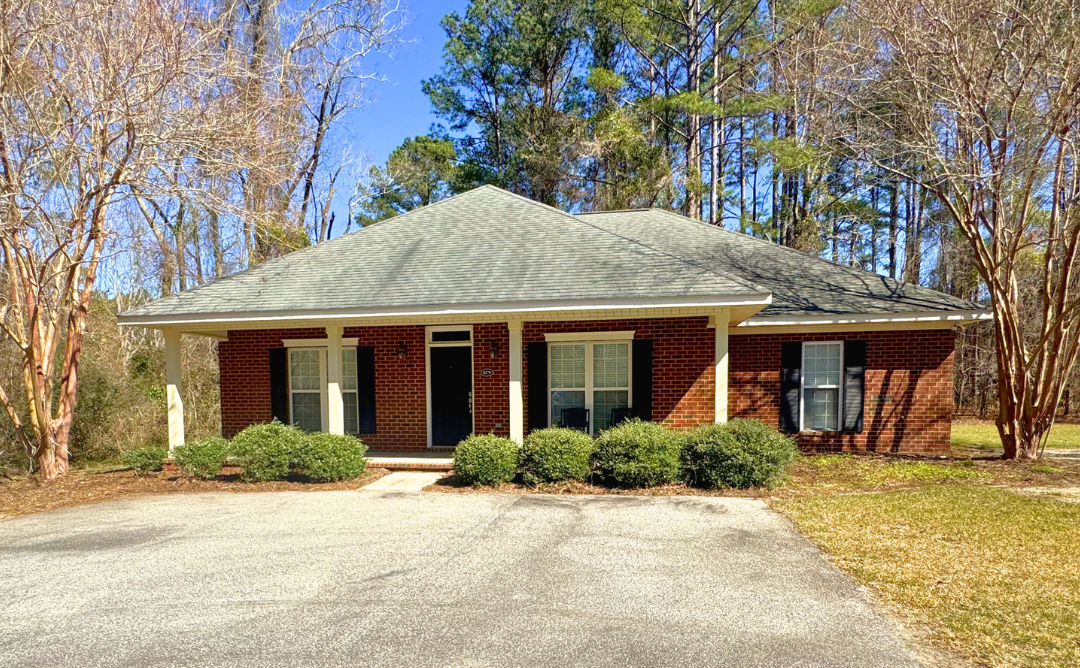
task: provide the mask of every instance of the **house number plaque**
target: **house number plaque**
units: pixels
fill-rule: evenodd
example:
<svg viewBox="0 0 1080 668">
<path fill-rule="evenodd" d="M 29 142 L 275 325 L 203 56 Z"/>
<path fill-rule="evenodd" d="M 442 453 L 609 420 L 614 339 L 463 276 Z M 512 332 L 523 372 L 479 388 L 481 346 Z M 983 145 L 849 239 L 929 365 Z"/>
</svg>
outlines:
<svg viewBox="0 0 1080 668">
<path fill-rule="evenodd" d="M 481 371 L 481 377 L 486 378 L 491 378 L 494 374 L 494 370 L 491 368 L 483 368 Z"/>
</svg>

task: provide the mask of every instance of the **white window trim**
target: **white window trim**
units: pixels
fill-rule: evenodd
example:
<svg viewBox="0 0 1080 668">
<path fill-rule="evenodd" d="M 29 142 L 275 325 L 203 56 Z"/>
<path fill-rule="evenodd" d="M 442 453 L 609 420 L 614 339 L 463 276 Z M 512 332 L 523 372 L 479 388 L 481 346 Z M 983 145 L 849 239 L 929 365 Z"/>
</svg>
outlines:
<svg viewBox="0 0 1080 668">
<path fill-rule="evenodd" d="M 328 396 L 326 348 L 322 348 L 314 346 L 295 346 L 287 349 L 287 380 L 289 392 L 288 403 L 290 425 L 295 424 L 293 413 L 293 393 L 310 394 L 318 393 L 320 397 L 320 431 L 325 431 L 328 423 Z M 292 365 L 291 358 L 293 351 L 308 350 L 317 350 L 319 357 L 318 365 L 320 377 L 320 390 L 293 390 L 291 376 Z"/>
<path fill-rule="evenodd" d="M 800 432 L 819 433 L 827 433 L 840 432 L 843 422 L 844 392 L 844 341 L 802 341 L 800 368 L 800 389 L 799 428 Z M 839 384 L 835 387 L 830 385 L 816 386 L 809 389 L 838 389 L 837 422 L 834 429 L 806 429 L 805 424 L 805 402 L 806 394 L 805 379 L 806 375 L 805 370 L 806 350 L 808 346 L 815 346 L 836 345 L 840 345 L 840 363 Z"/>
<path fill-rule="evenodd" d="M 313 344 L 326 343 L 328 339 L 284 339 L 282 343 L 287 344 L 287 382 L 289 394 L 288 399 L 288 408 L 289 424 L 294 424 L 292 396 L 294 392 L 291 381 L 291 354 L 293 350 L 311 349 L 319 351 L 320 387 L 320 431 L 326 432 L 328 423 L 328 406 L 327 347 Z M 356 348 L 358 338 L 342 338 L 342 348 Z M 358 388 L 351 390 L 341 389 L 342 394 L 349 393 L 356 394 L 358 407 Z M 315 390 L 298 390 L 299 393 L 315 393 Z M 360 378 L 356 378 L 357 386 Z"/>
<path fill-rule="evenodd" d="M 616 331 L 587 333 L 585 334 L 577 332 L 561 333 L 544 333 L 545 341 L 552 342 L 559 342 L 576 343 L 633 340 L 635 331 L 631 330 L 629 331 Z"/>
<path fill-rule="evenodd" d="M 593 436 L 595 415 L 593 397 L 594 391 L 593 344 L 624 343 L 628 344 L 627 395 L 627 408 L 633 408 L 633 349 L 632 340 L 633 332 L 629 332 L 630 336 L 606 337 L 605 334 L 627 334 L 627 332 L 602 332 L 597 334 L 589 333 L 584 336 L 580 333 L 573 334 L 571 339 L 553 339 L 547 338 L 555 335 L 545 334 L 548 344 L 547 367 L 546 374 L 548 378 L 547 399 L 547 425 L 552 428 L 552 394 L 557 391 L 581 391 L 581 388 L 551 388 L 551 345 L 585 345 L 585 407 L 589 413 L 588 433 Z M 621 391 L 625 388 L 612 388 L 602 387 L 598 391 Z"/>
<path fill-rule="evenodd" d="M 471 433 L 475 433 L 476 410 L 474 399 L 475 395 L 475 353 L 472 349 L 474 345 L 474 333 L 472 325 L 437 325 L 425 327 L 425 393 L 426 415 L 426 440 L 427 448 L 431 449 L 435 447 L 433 443 L 432 418 L 431 377 L 431 349 L 443 347 L 470 347 L 470 380 L 472 388 L 470 395 L 470 407 L 472 423 Z M 469 341 L 454 341 L 432 342 L 432 333 L 437 331 L 469 331 Z M 443 448 L 448 446 L 438 446 Z"/>
<path fill-rule="evenodd" d="M 326 348 L 329 344 L 329 340 L 325 338 L 319 339 L 283 339 L 282 342 L 283 347 L 290 348 L 306 348 L 319 347 Z M 343 347 L 354 347 L 358 345 L 358 337 L 343 337 L 341 340 Z"/>
</svg>

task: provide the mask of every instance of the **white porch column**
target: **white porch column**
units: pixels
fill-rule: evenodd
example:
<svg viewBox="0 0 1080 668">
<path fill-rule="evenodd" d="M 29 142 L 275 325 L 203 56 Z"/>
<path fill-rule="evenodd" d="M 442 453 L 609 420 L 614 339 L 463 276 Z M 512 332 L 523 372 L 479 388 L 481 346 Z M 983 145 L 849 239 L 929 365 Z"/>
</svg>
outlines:
<svg viewBox="0 0 1080 668">
<path fill-rule="evenodd" d="M 169 456 L 172 456 L 174 448 L 185 443 L 183 396 L 181 354 L 181 333 L 177 331 L 164 331 L 166 373 Z"/>
<path fill-rule="evenodd" d="M 724 309 L 714 314 L 715 338 L 715 391 L 714 422 L 719 423 L 725 423 L 728 418 L 728 395 L 729 373 L 728 347 L 730 314 L 730 310 Z"/>
<path fill-rule="evenodd" d="M 518 320 L 512 320 L 508 322 L 509 336 L 509 410 L 510 414 L 509 421 L 510 438 L 519 443 L 523 442 L 524 429 L 522 378 L 523 374 L 522 365 L 523 360 L 522 345 L 522 322 Z"/>
<path fill-rule="evenodd" d="M 329 325 L 325 327 L 327 338 L 327 422 L 327 432 L 334 434 L 344 434 L 344 415 L 342 389 L 342 338 L 343 328 L 338 325 Z"/>
</svg>

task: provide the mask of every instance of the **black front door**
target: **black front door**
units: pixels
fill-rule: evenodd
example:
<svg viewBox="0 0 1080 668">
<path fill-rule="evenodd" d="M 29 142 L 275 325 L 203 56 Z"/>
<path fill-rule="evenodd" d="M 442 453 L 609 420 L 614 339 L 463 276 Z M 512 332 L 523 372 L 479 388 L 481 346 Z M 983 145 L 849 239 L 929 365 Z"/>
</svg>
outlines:
<svg viewBox="0 0 1080 668">
<path fill-rule="evenodd" d="M 463 346 L 431 347 L 430 353 L 431 414 L 432 424 L 432 446 L 454 446 L 472 432 L 472 416 L 471 403 L 472 381 L 471 347 Z"/>
</svg>

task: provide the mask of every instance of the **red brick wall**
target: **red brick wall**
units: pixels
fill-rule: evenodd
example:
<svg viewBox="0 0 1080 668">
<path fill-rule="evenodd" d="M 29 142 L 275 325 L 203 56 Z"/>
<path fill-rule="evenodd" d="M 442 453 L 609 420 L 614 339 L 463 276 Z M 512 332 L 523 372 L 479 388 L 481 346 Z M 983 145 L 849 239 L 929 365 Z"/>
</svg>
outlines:
<svg viewBox="0 0 1080 668">
<path fill-rule="evenodd" d="M 860 434 L 823 433 L 799 435 L 800 446 L 807 450 L 867 450 L 883 452 L 940 452 L 948 449 L 953 396 L 953 333 L 949 330 L 918 330 L 914 331 L 800 335 L 739 335 L 730 337 L 729 416 L 756 418 L 776 426 L 779 418 L 780 343 L 789 340 L 864 340 L 868 342 L 864 431 Z M 681 429 L 712 420 L 714 332 L 703 317 L 563 322 L 526 322 L 523 329 L 523 342 L 544 341 L 544 333 L 617 331 L 635 330 L 635 337 L 654 340 L 653 419 Z M 358 338 L 359 344 L 376 347 L 376 433 L 362 436 L 364 441 L 376 449 L 422 449 L 426 447 L 424 332 L 423 326 L 347 327 L 343 336 Z M 223 432 L 229 437 L 247 425 L 270 420 L 268 349 L 281 346 L 281 338 L 324 338 L 323 329 L 233 330 L 219 348 Z M 505 323 L 474 325 L 474 422 L 476 432 L 509 435 L 509 334 Z M 525 345 L 523 389 L 528 424 L 528 351 Z M 396 350 L 404 341 L 409 355 L 400 360 Z M 483 369 L 491 369 L 492 375 L 484 378 Z M 492 359 L 492 343 L 499 345 Z"/>
<path fill-rule="evenodd" d="M 474 428 L 476 434 L 485 434 L 492 433 L 503 436 L 509 436 L 509 331 L 506 323 L 488 323 L 474 325 L 474 344 L 473 348 L 474 360 Z M 491 377 L 483 378 L 483 369 L 490 369 L 492 373 Z M 492 344 L 497 344 L 498 349 L 492 358 Z"/>
<path fill-rule="evenodd" d="M 803 434 L 798 437 L 800 447 L 807 451 L 861 451 L 919 453 L 935 453 L 948 451 L 953 403 L 953 354 L 955 335 L 951 330 L 912 330 L 887 332 L 856 332 L 806 335 L 788 334 L 742 335 L 730 337 L 729 412 L 730 417 L 758 418 L 772 425 L 778 425 L 780 384 L 779 371 L 780 349 L 782 341 L 822 341 L 859 340 L 867 342 L 867 369 L 865 378 L 864 429 L 860 434 L 822 433 Z"/>
<path fill-rule="evenodd" d="M 426 420 L 424 326 L 390 326 L 386 327 L 352 327 L 344 329 L 344 337 L 357 337 L 359 346 L 375 346 L 376 433 L 362 435 L 361 439 L 373 449 L 426 448 Z M 230 437 L 250 424 L 268 422 L 272 419 L 269 380 L 269 348 L 281 347 L 281 339 L 325 338 L 325 329 L 313 328 L 281 330 L 237 330 L 228 332 L 228 340 L 219 344 L 222 421 L 224 436 Z M 405 343 L 408 353 L 404 359 L 398 357 L 399 343 Z"/>
<path fill-rule="evenodd" d="M 321 328 L 262 330 L 243 330 L 229 331 L 227 340 L 219 342 L 219 364 L 222 431 L 225 437 L 231 437 L 248 425 L 272 421 L 269 367 L 269 349 L 280 347 L 282 338 L 325 338 L 325 330 Z"/>
</svg>

